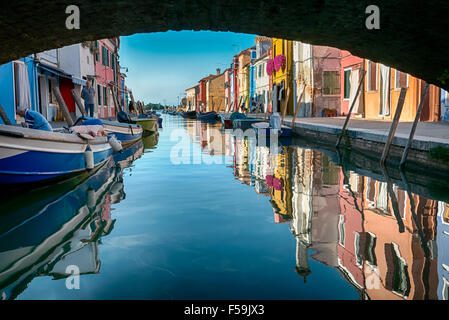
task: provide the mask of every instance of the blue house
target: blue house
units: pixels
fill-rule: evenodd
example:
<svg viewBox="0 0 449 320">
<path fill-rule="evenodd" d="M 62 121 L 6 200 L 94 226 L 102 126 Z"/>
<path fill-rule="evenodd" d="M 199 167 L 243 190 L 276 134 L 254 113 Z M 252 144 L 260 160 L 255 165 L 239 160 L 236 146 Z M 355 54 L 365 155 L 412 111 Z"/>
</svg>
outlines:
<svg viewBox="0 0 449 320">
<path fill-rule="evenodd" d="M 0 103 L 2 106 L 10 121 L 14 124 L 16 123 L 16 110 L 18 106 L 26 106 L 33 110 L 36 110 L 38 95 L 38 88 L 36 84 L 36 71 L 34 67 L 34 63 L 33 59 L 31 56 L 24 58 L 7 63 L 0 66 L 0 88 L 3 88 L 0 92 Z M 0 123 L 4 123 L 0 118 Z"/>
<path fill-rule="evenodd" d="M 254 62 L 256 59 L 256 48 L 254 47 L 252 48 L 251 49 L 251 55 L 250 74 L 250 82 L 249 91 L 250 107 L 250 111 L 253 111 L 253 105 L 250 103 L 254 100 L 252 99 L 256 99 L 255 94 L 255 75 L 256 75 L 255 71 L 255 67 Z"/>
</svg>

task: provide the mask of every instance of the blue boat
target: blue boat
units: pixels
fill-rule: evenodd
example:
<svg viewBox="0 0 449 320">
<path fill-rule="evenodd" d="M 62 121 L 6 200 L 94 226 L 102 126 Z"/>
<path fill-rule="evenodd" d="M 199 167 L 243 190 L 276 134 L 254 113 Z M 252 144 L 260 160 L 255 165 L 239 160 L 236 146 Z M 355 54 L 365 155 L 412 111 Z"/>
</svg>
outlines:
<svg viewBox="0 0 449 320">
<path fill-rule="evenodd" d="M 121 143 L 123 147 L 129 146 L 142 138 L 143 130 L 141 126 L 136 124 L 98 119 L 84 116 L 77 119 L 75 125 L 82 123 L 85 124 L 94 121 L 98 124 L 103 126 L 108 136 L 115 136 Z"/>
<path fill-rule="evenodd" d="M 47 182 L 77 174 L 93 169 L 106 161 L 112 155 L 112 149 L 106 136 L 102 136 L 89 139 L 85 139 L 75 134 L 59 132 L 52 132 L 7 125 L 0 125 L 0 185 L 11 185 Z"/>
<path fill-rule="evenodd" d="M 255 131 L 257 136 L 259 136 L 264 135 L 269 137 L 272 133 L 276 134 L 280 137 L 288 137 L 292 136 L 292 129 L 287 126 L 283 125 L 282 124 L 280 129 L 273 129 L 268 122 L 259 122 L 257 123 L 253 123 L 252 126 Z"/>
<path fill-rule="evenodd" d="M 218 116 L 216 112 L 214 111 L 210 111 L 212 112 L 203 113 L 201 112 L 197 114 L 197 119 L 201 121 L 213 122 L 217 120 L 218 118 Z"/>
</svg>

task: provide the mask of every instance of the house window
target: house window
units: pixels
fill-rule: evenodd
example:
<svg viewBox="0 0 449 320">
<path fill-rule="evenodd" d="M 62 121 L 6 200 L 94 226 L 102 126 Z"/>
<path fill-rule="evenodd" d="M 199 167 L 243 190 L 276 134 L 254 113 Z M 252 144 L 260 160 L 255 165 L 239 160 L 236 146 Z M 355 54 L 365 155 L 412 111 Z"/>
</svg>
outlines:
<svg viewBox="0 0 449 320">
<path fill-rule="evenodd" d="M 395 87 L 396 89 L 403 88 L 407 88 L 408 86 L 408 75 L 405 73 L 401 72 L 398 70 L 396 70 L 395 73 Z"/>
<path fill-rule="evenodd" d="M 368 91 L 376 91 L 377 89 L 377 64 L 374 62 L 368 60 Z"/>
<path fill-rule="evenodd" d="M 103 46 L 102 47 L 102 65 L 105 66 L 109 66 L 109 52 L 107 48 Z"/>
<path fill-rule="evenodd" d="M 350 89 L 351 91 L 350 82 L 351 70 L 349 69 L 344 71 L 344 99 L 350 99 Z"/>
<path fill-rule="evenodd" d="M 102 105 L 102 93 L 101 86 L 99 85 L 97 85 L 97 93 L 98 93 L 97 97 L 98 101 L 98 105 Z"/>
<path fill-rule="evenodd" d="M 324 71 L 323 74 L 323 94 L 326 95 L 336 95 L 340 94 L 340 85 L 339 72 L 337 71 Z"/>
<path fill-rule="evenodd" d="M 108 96 L 107 87 L 103 87 L 104 103 L 105 106 L 108 106 Z"/>
<path fill-rule="evenodd" d="M 99 45 L 98 41 L 95 41 L 95 46 L 96 50 L 95 57 L 96 62 L 99 62 L 100 58 L 98 57 L 100 56 L 99 49 Z"/>
</svg>

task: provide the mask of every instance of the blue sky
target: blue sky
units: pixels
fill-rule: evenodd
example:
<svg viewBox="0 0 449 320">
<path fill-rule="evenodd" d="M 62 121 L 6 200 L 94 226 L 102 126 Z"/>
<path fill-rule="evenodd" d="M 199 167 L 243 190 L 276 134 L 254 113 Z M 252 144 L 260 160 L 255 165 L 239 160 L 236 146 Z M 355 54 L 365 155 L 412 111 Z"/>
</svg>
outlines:
<svg viewBox="0 0 449 320">
<path fill-rule="evenodd" d="M 178 96 L 184 93 L 185 89 L 196 85 L 201 78 L 211 74 L 215 74 L 217 68 L 223 70 L 229 67 L 235 54 L 242 50 L 255 45 L 255 35 L 242 34 L 227 32 L 195 31 L 184 31 L 178 32 L 170 31 L 160 33 L 138 34 L 121 38 L 120 59 L 121 67 L 128 67 L 127 80 L 127 86 L 132 89 L 135 99 L 147 102 L 158 102 L 172 105 L 178 103 Z"/>
</svg>

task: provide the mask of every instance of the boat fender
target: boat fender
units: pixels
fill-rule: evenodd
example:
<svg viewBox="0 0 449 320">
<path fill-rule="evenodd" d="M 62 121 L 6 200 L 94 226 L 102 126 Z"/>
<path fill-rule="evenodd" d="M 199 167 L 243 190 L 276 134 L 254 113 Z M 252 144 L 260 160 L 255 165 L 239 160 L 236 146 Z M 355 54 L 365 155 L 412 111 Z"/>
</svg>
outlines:
<svg viewBox="0 0 449 320">
<path fill-rule="evenodd" d="M 114 152 L 122 152 L 122 148 L 123 149 L 120 141 L 115 138 L 117 137 L 114 136 L 112 136 L 108 138 L 108 141 L 111 147 Z"/>
<path fill-rule="evenodd" d="M 87 167 L 85 168 L 89 170 L 94 168 L 94 155 L 92 150 L 90 147 L 90 145 L 87 145 L 87 147 L 84 153 L 85 165 Z"/>
</svg>

